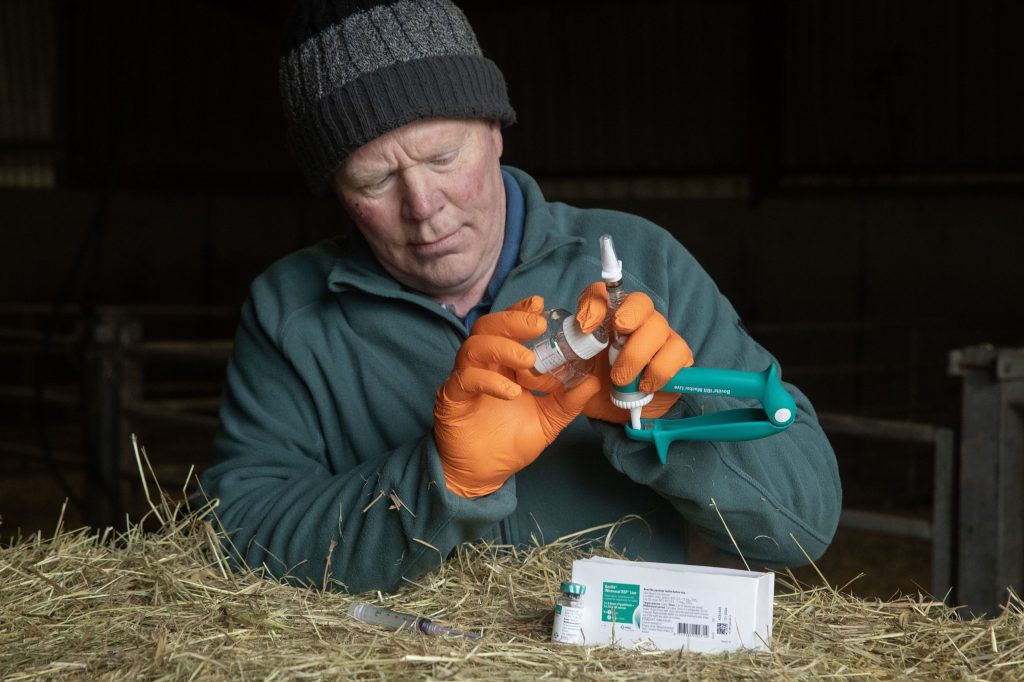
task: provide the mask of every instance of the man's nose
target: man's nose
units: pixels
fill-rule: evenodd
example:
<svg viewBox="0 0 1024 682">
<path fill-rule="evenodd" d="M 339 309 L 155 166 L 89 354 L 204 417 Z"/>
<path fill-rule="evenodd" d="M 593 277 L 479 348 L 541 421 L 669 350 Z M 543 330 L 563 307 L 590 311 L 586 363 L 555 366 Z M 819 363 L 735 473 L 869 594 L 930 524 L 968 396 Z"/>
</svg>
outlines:
<svg viewBox="0 0 1024 682">
<path fill-rule="evenodd" d="M 406 169 L 401 176 L 404 187 L 402 202 L 402 217 L 408 220 L 423 221 L 429 219 L 441 210 L 444 205 L 444 198 L 437 180 L 433 178 L 428 170 L 414 167 Z"/>
</svg>

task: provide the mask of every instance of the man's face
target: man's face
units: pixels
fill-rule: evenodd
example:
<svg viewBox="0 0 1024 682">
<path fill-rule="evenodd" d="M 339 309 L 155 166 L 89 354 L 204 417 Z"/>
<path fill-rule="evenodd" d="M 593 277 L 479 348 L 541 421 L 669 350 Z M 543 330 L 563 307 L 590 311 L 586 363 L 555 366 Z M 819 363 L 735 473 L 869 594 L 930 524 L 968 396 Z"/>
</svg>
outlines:
<svg viewBox="0 0 1024 682">
<path fill-rule="evenodd" d="M 479 120 L 433 119 L 411 123 L 371 141 L 349 156 L 334 177 L 334 186 L 339 197 L 385 270 L 402 284 L 443 302 L 463 303 L 468 294 L 481 294 L 495 267 L 504 236 L 505 197 L 499 162 L 503 147 L 499 123 Z"/>
</svg>

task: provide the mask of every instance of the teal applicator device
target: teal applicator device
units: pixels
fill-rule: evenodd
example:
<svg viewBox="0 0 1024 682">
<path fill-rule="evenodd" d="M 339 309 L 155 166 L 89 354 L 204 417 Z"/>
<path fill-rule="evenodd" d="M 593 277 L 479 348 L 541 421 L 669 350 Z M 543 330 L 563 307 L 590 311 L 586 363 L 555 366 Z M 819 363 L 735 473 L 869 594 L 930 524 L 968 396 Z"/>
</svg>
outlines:
<svg viewBox="0 0 1024 682">
<path fill-rule="evenodd" d="M 626 435 L 635 440 L 653 442 L 660 460 L 664 465 L 670 443 L 680 440 L 703 441 L 731 441 L 752 440 L 773 435 L 787 429 L 796 417 L 796 403 L 781 384 L 778 367 L 773 364 L 762 372 L 696 367 L 683 368 L 659 390 L 663 392 L 755 399 L 761 404 L 761 408 L 739 408 L 678 419 L 641 419 L 640 414 L 644 405 L 650 402 L 652 396 L 639 390 L 639 375 L 626 386 L 612 386 L 611 403 L 630 412 L 630 421 L 625 427 Z M 609 320 L 626 296 L 622 286 L 622 265 L 615 252 L 611 235 L 603 235 L 600 240 L 602 263 L 602 276 L 609 293 Z M 613 365 L 627 337 L 616 335 L 609 344 L 609 366 Z"/>
<path fill-rule="evenodd" d="M 796 415 L 796 403 L 781 384 L 777 366 L 773 364 L 762 372 L 749 372 L 734 370 L 692 367 L 682 369 L 660 390 L 664 392 L 757 399 L 761 404 L 761 408 L 737 408 L 696 416 L 678 419 L 642 419 L 640 429 L 627 425 L 625 429 L 628 436 L 636 440 L 654 442 L 660 461 L 665 464 L 669 446 L 672 442 L 680 440 L 709 441 L 735 441 L 759 439 L 779 433 L 791 425 Z"/>
</svg>

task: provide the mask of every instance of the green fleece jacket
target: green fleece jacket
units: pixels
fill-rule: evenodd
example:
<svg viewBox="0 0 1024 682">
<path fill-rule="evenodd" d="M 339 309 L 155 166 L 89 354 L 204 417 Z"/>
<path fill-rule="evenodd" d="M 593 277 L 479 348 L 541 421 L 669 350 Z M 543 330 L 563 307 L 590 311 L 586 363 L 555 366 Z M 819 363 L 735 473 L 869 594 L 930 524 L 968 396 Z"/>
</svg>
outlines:
<svg viewBox="0 0 1024 682">
<path fill-rule="evenodd" d="M 434 398 L 467 334 L 461 321 L 438 303 L 402 287 L 382 270 L 362 240 L 333 240 L 313 246 L 280 260 L 256 280 L 243 310 L 221 408 L 214 465 L 201 477 L 206 494 L 221 501 L 216 512 L 241 562 L 299 582 L 320 584 L 326 574 L 353 592 L 393 588 L 438 566 L 458 544 L 481 539 L 512 544 L 547 542 L 634 514 L 643 518 L 620 526 L 611 543 L 630 556 L 655 561 L 685 563 L 686 528 L 693 527 L 715 546 L 735 552 L 719 512 L 751 567 L 806 564 L 801 547 L 816 558 L 828 547 L 838 522 L 841 493 L 835 457 L 806 396 L 786 383 L 798 406 L 797 421 L 784 433 L 747 443 L 678 442 L 662 466 L 653 447 L 625 438 L 622 427 L 579 417 L 530 465 L 489 496 L 467 500 L 447 490 L 431 426 Z M 547 306 L 574 310 L 578 294 L 600 276 L 598 238 L 611 233 L 624 266 L 627 291 L 643 291 L 693 348 L 698 366 L 760 371 L 776 360 L 746 333 L 734 309 L 693 257 L 665 230 L 639 217 L 605 210 L 583 210 L 545 200 L 536 182 L 523 172 L 506 167 L 524 191 L 526 214 L 519 262 L 502 284 L 491 309 L 500 310 L 529 295 L 542 294 Z M 668 418 L 735 408 L 745 401 L 721 397 L 683 396 Z"/>
</svg>

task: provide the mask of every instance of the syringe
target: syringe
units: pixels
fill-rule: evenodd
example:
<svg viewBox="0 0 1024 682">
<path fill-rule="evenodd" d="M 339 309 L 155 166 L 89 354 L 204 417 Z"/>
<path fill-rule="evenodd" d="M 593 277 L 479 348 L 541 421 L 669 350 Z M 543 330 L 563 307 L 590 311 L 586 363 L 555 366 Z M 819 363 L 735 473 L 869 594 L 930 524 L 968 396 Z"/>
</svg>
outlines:
<svg viewBox="0 0 1024 682">
<path fill-rule="evenodd" d="M 395 630 L 418 631 L 431 636 L 456 636 L 475 640 L 480 638 L 480 633 L 458 631 L 435 622 L 427 618 L 398 612 L 363 602 L 354 602 L 349 607 L 347 611 L 350 616 L 361 621 Z"/>
<path fill-rule="evenodd" d="M 609 233 L 600 237 L 602 276 L 608 296 L 608 319 L 610 339 L 608 359 L 610 368 L 613 366 L 628 337 L 615 331 L 613 321 L 615 313 L 625 299 L 626 293 L 622 284 L 623 274 L 621 261 L 617 257 L 614 247 L 613 238 Z M 621 409 L 627 409 L 630 414 L 630 426 L 635 429 L 640 429 L 642 408 L 653 400 L 653 394 L 640 392 L 638 387 L 639 375 L 626 386 L 613 386 L 611 397 L 612 403 Z"/>
</svg>

